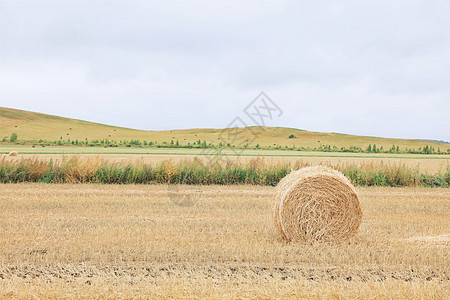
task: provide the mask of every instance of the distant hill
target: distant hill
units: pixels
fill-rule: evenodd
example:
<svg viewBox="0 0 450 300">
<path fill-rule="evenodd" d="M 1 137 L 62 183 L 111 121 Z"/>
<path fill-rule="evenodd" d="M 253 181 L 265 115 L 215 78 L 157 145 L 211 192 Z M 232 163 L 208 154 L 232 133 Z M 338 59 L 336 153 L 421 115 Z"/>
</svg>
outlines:
<svg viewBox="0 0 450 300">
<path fill-rule="evenodd" d="M 217 144 L 221 141 L 221 137 L 233 144 L 242 143 L 247 143 L 251 146 L 272 146 L 276 145 L 285 146 L 308 147 L 312 148 L 327 145 L 342 147 L 348 147 L 353 146 L 365 148 L 371 143 L 388 149 L 394 145 L 399 146 L 402 150 L 406 147 L 416 149 L 428 145 L 445 151 L 450 148 L 450 144 L 443 143 L 436 141 L 430 141 L 406 139 L 394 139 L 352 135 L 335 133 L 314 132 L 291 128 L 275 127 L 251 127 L 239 134 L 239 140 L 232 141 L 236 136 L 228 129 L 191 129 L 156 131 L 147 131 L 113 126 L 73 119 L 39 113 L 8 108 L 0 107 L 0 139 L 10 137 L 12 133 L 17 133 L 19 141 L 36 141 L 40 139 L 52 141 L 61 139 L 82 140 L 106 139 L 119 141 L 124 140 L 132 140 L 151 141 L 160 143 L 164 142 L 177 141 L 182 145 L 199 140 Z"/>
<path fill-rule="evenodd" d="M 450 142 L 441 140 L 425 139 L 420 139 L 418 140 L 427 141 L 441 143 L 446 144 L 450 144 Z"/>
</svg>

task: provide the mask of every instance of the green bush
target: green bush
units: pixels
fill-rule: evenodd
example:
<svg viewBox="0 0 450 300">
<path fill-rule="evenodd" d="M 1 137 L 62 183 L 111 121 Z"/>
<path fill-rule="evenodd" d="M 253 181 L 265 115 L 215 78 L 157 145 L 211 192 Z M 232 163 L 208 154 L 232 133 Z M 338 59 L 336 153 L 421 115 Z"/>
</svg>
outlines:
<svg viewBox="0 0 450 300">
<path fill-rule="evenodd" d="M 59 183 L 85 183 L 128 184 L 132 183 L 145 184 L 165 183 L 186 184 L 219 184 L 223 185 L 236 184 L 268 185 L 274 186 L 291 171 L 307 166 L 305 162 L 268 164 L 264 159 L 258 158 L 243 163 L 239 162 L 223 162 L 219 156 L 214 161 L 204 162 L 197 158 L 176 163 L 170 160 L 155 165 L 136 163 L 109 163 L 97 160 L 79 160 L 77 157 L 56 162 L 52 161 L 48 162 L 33 159 L 11 160 L 0 160 L 0 183 L 30 182 Z M 411 186 L 450 187 L 450 167 L 444 173 L 430 174 L 419 174 L 417 170 L 401 165 L 386 165 L 382 164 L 364 164 L 342 165 L 336 167 L 356 185 L 361 186 Z"/>
<path fill-rule="evenodd" d="M 10 138 L 10 142 L 11 142 L 13 143 L 17 141 L 18 137 L 17 133 L 12 133 Z"/>
</svg>

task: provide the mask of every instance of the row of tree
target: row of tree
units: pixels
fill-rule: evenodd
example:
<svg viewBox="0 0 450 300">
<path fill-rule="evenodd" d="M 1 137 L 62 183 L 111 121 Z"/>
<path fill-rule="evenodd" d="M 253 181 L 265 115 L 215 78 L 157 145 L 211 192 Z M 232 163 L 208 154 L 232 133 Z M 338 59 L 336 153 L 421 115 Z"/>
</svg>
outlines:
<svg viewBox="0 0 450 300">
<path fill-rule="evenodd" d="M 406 153 L 429 154 L 438 154 L 442 153 L 439 147 L 436 151 L 435 147 L 427 145 L 425 147 L 416 149 L 412 148 L 406 148 L 403 150 L 397 145 L 391 145 L 393 146 L 386 151 L 383 146 L 378 146 L 375 144 L 370 144 L 364 149 L 360 147 L 352 146 L 348 147 L 340 147 L 328 145 L 322 145 L 318 147 L 305 147 L 292 145 L 292 147 L 277 145 L 275 144 L 271 146 L 262 146 L 258 144 L 255 146 L 251 146 L 247 143 L 242 145 L 239 147 L 221 142 L 216 145 L 210 142 L 199 140 L 185 144 L 181 144 L 178 140 L 173 139 L 169 142 L 158 143 L 157 141 L 123 140 L 115 141 L 117 140 L 101 139 L 103 140 L 96 139 L 89 141 L 86 137 L 83 141 L 77 139 L 73 140 L 69 139 L 65 140 L 61 138 L 57 141 L 49 141 L 40 139 L 37 144 L 48 145 L 63 145 L 86 146 L 102 146 L 117 147 L 122 146 L 131 147 L 135 146 L 140 147 L 180 148 L 225 148 L 264 149 L 268 150 L 279 149 L 285 150 L 308 151 L 336 152 L 371 153 Z M 12 133 L 9 139 L 3 138 L 2 142 L 17 143 L 18 141 L 18 136 L 16 133 Z M 448 149 L 446 153 L 450 153 L 450 149 Z"/>
</svg>

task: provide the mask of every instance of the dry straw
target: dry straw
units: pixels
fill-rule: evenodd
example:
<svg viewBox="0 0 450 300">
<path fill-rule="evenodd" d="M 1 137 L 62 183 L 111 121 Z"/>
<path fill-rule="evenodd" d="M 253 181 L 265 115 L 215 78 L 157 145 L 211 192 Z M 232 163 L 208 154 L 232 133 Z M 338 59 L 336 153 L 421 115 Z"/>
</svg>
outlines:
<svg viewBox="0 0 450 300">
<path fill-rule="evenodd" d="M 10 153 L 9 151 L 9 156 L 18 156 L 18 152 L 16 151 L 11 151 Z"/>
<path fill-rule="evenodd" d="M 340 172 L 323 166 L 313 166 L 294 171 L 281 180 L 277 186 L 272 206 L 273 217 L 276 229 L 285 239 L 295 242 L 308 241 L 336 241 L 348 239 L 356 234 L 362 219 L 362 213 L 360 203 L 355 189 L 351 182 Z"/>
</svg>

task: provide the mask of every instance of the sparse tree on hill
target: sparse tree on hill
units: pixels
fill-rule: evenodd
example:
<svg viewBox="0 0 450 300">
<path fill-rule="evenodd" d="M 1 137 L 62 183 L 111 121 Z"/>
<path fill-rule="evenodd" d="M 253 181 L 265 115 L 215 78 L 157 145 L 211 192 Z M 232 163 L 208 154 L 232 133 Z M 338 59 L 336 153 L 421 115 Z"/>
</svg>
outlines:
<svg viewBox="0 0 450 300">
<path fill-rule="evenodd" d="M 16 142 L 18 138 L 18 137 L 17 133 L 12 133 L 10 138 L 10 142 Z"/>
</svg>

